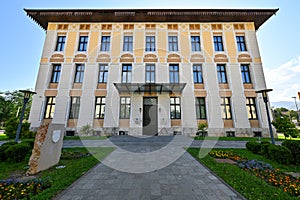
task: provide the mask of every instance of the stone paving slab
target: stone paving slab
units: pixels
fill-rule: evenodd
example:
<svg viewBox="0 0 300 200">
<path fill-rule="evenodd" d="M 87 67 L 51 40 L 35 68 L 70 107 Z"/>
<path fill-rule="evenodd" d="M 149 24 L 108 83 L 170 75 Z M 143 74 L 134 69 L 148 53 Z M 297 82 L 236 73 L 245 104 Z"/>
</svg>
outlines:
<svg viewBox="0 0 300 200">
<path fill-rule="evenodd" d="M 141 140 L 133 137 L 121 137 L 112 138 L 113 141 L 107 141 L 106 145 L 111 145 L 118 148 L 113 152 L 100 163 L 79 179 L 68 188 L 56 197 L 57 200 L 74 199 L 107 199 L 111 200 L 128 199 L 132 200 L 137 199 L 149 200 L 156 199 L 185 199 L 222 200 L 245 199 L 231 188 L 231 187 L 224 183 L 192 157 L 189 153 L 185 152 L 183 148 L 187 145 L 191 145 L 193 141 L 183 136 L 177 137 L 156 137 Z M 179 156 L 170 163 L 165 162 L 170 154 Z M 87 143 L 90 145 L 97 145 L 97 142 Z M 162 162 L 166 166 L 161 166 Z M 104 145 L 104 141 L 100 142 Z M 69 145 L 71 143 L 66 141 Z M 86 141 L 82 142 L 86 144 Z"/>
</svg>

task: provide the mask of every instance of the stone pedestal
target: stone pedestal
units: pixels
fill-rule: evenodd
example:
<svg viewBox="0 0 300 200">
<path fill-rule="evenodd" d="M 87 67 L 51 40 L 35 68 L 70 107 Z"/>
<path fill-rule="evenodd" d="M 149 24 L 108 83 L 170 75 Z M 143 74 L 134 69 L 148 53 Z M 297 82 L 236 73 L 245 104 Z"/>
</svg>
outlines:
<svg viewBox="0 0 300 200">
<path fill-rule="evenodd" d="M 49 125 L 41 125 L 38 130 L 36 136 L 33 151 L 32 149 L 32 154 L 29 161 L 29 168 L 27 172 L 25 173 L 28 175 L 32 175 L 44 170 L 45 170 L 57 164 L 59 161 L 61 155 L 61 151 L 63 142 L 63 138 L 65 129 L 64 124 L 51 124 Z"/>
</svg>

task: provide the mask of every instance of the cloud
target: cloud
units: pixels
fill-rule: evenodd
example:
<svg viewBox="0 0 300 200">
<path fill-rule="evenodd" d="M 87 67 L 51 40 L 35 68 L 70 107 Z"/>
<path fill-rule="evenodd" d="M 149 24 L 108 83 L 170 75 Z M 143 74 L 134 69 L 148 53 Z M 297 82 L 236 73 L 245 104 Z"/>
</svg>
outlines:
<svg viewBox="0 0 300 200">
<path fill-rule="evenodd" d="M 292 60 L 285 63 L 276 68 L 265 68 L 265 75 L 268 87 L 268 88 L 272 88 L 274 90 L 269 94 L 270 100 L 271 102 L 288 101 L 292 101 L 292 96 L 297 96 L 298 92 L 300 92 L 300 55 L 296 58 L 292 59 Z"/>
</svg>

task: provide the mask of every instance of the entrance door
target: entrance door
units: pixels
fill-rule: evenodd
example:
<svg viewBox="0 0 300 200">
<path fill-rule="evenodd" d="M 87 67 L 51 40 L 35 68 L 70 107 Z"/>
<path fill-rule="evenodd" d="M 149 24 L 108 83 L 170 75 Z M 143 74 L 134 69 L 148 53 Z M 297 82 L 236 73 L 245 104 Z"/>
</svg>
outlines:
<svg viewBox="0 0 300 200">
<path fill-rule="evenodd" d="M 157 135 L 158 130 L 157 111 L 157 97 L 144 97 L 143 102 L 143 135 Z"/>
</svg>

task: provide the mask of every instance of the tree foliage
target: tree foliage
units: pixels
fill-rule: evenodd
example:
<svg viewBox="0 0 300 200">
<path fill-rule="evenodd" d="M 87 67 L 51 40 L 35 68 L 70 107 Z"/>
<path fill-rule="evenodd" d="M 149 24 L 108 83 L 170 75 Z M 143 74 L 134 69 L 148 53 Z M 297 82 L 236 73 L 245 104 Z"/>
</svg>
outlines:
<svg viewBox="0 0 300 200">
<path fill-rule="evenodd" d="M 297 137 L 299 134 L 299 130 L 297 129 L 295 124 L 291 122 L 289 116 L 283 115 L 285 116 L 279 116 L 275 117 L 275 119 L 272 123 L 278 132 L 282 132 L 285 136 L 285 137 L 289 137 L 289 136 L 293 137 Z"/>
</svg>

